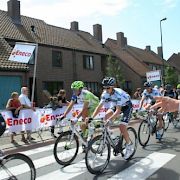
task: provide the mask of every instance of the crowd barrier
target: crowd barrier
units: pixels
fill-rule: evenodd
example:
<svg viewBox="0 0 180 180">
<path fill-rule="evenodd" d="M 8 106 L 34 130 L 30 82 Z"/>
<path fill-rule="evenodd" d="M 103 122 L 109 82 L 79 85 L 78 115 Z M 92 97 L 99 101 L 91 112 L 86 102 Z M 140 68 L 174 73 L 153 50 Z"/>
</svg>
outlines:
<svg viewBox="0 0 180 180">
<path fill-rule="evenodd" d="M 65 106 L 61 107 L 63 108 L 58 108 L 55 110 L 50 109 L 52 108 L 36 108 L 36 111 L 31 110 L 29 109 L 25 109 L 21 110 L 19 115 L 18 118 L 14 118 L 11 111 L 2 111 L 1 113 L 6 122 L 7 126 L 7 129 L 5 133 L 14 132 L 27 131 L 25 130 L 37 131 L 40 129 L 41 129 L 56 125 L 57 121 L 57 117 L 61 116 L 64 112 L 67 107 Z M 81 110 L 82 109 L 82 105 L 74 105 L 72 109 L 68 114 L 67 117 L 70 118 L 76 117 Z M 106 111 L 108 107 L 105 105 L 100 111 L 96 118 L 100 118 L 104 117 Z M 133 109 L 135 110 L 139 108 L 139 100 L 132 100 L 133 104 Z"/>
</svg>

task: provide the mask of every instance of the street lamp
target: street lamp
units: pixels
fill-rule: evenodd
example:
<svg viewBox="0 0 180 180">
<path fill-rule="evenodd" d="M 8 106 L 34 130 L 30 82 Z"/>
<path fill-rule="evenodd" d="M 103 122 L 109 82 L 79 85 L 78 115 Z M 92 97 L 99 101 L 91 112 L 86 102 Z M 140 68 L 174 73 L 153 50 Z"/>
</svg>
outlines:
<svg viewBox="0 0 180 180">
<path fill-rule="evenodd" d="M 162 83 L 164 86 L 164 63 L 163 52 L 163 48 L 162 35 L 162 29 L 161 22 L 167 20 L 167 18 L 164 18 L 160 20 L 160 28 L 161 42 L 161 48 L 162 50 L 161 55 L 163 68 L 162 73 Z"/>
</svg>

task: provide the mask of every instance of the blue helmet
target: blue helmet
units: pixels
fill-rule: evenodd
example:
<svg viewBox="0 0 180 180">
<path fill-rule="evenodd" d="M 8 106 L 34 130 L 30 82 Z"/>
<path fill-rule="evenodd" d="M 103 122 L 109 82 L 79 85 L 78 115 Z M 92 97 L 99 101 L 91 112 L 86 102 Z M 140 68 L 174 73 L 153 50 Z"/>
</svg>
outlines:
<svg viewBox="0 0 180 180">
<path fill-rule="evenodd" d="M 152 82 L 145 82 L 144 85 L 145 88 L 153 87 L 153 86 Z"/>
<path fill-rule="evenodd" d="M 105 86 L 113 86 L 117 83 L 116 82 L 115 78 L 111 77 L 105 77 L 102 82 L 102 85 Z"/>
</svg>

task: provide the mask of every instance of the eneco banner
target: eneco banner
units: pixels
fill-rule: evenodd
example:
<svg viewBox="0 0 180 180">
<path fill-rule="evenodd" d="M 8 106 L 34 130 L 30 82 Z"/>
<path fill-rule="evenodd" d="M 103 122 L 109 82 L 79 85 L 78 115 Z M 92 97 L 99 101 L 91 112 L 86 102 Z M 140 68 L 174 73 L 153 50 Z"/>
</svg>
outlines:
<svg viewBox="0 0 180 180">
<path fill-rule="evenodd" d="M 28 62 L 30 59 L 36 46 L 37 45 L 31 44 L 23 44 L 17 43 L 14 48 L 9 58 L 10 61 L 14 61 L 24 63 L 28 63 Z"/>
<path fill-rule="evenodd" d="M 43 109 L 36 109 L 36 111 L 28 110 L 30 109 L 22 110 L 21 110 L 18 118 L 14 118 L 12 117 L 12 113 L 9 111 L 2 111 L 1 113 L 6 122 L 7 126 L 7 128 L 6 133 L 11 132 L 18 132 L 28 130 L 36 131 L 37 130 L 44 127 L 48 127 L 54 125 L 56 125 L 56 118 L 64 113 L 66 106 L 64 106 L 64 107 L 53 110 L 51 108 Z M 68 113 L 67 118 L 72 118 L 77 116 L 81 110 L 82 109 L 82 105 L 75 105 L 72 109 L 70 113 Z M 102 108 L 97 117 L 102 118 L 104 117 L 106 110 L 105 108 Z"/>
<path fill-rule="evenodd" d="M 18 118 L 15 118 L 13 117 L 11 112 L 9 111 L 2 111 L 1 113 L 6 122 L 7 126 L 7 128 L 6 133 L 11 132 L 17 132 L 29 130 L 35 131 L 41 128 L 47 127 L 51 126 L 56 125 L 56 119 L 57 117 L 62 115 L 67 107 L 65 105 L 64 107 L 53 110 L 51 108 L 41 109 L 40 108 L 35 111 L 28 109 L 21 110 Z M 67 118 L 71 118 L 75 117 L 81 112 L 82 106 L 83 105 L 74 105 L 69 114 L 68 112 Z M 106 110 L 107 112 L 107 108 L 103 107 L 100 111 L 96 118 L 103 118 L 105 115 Z M 133 109 L 135 110 L 139 108 L 139 100 L 132 100 L 133 104 Z"/>
<path fill-rule="evenodd" d="M 146 72 L 147 81 L 150 82 L 154 81 L 161 80 L 161 71 L 159 70 L 154 71 Z"/>
</svg>

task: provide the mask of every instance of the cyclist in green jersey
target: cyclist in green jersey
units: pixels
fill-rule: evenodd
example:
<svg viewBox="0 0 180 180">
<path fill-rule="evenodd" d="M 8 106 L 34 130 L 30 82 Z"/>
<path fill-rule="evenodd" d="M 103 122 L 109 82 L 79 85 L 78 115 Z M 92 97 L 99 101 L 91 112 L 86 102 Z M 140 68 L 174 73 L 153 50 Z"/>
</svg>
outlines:
<svg viewBox="0 0 180 180">
<path fill-rule="evenodd" d="M 81 81 L 74 81 L 71 85 L 71 89 L 73 90 L 73 94 L 70 102 L 67 108 L 62 116 L 62 119 L 69 113 L 72 108 L 74 104 L 82 104 L 83 106 L 83 108 L 82 109 L 74 119 L 75 124 L 81 116 L 83 121 L 81 124 L 81 128 L 84 135 L 87 127 L 87 123 L 85 121 L 86 117 L 90 117 L 94 111 L 96 107 L 99 103 L 99 98 L 89 91 L 85 89 L 83 89 L 84 87 L 84 83 Z"/>
</svg>

